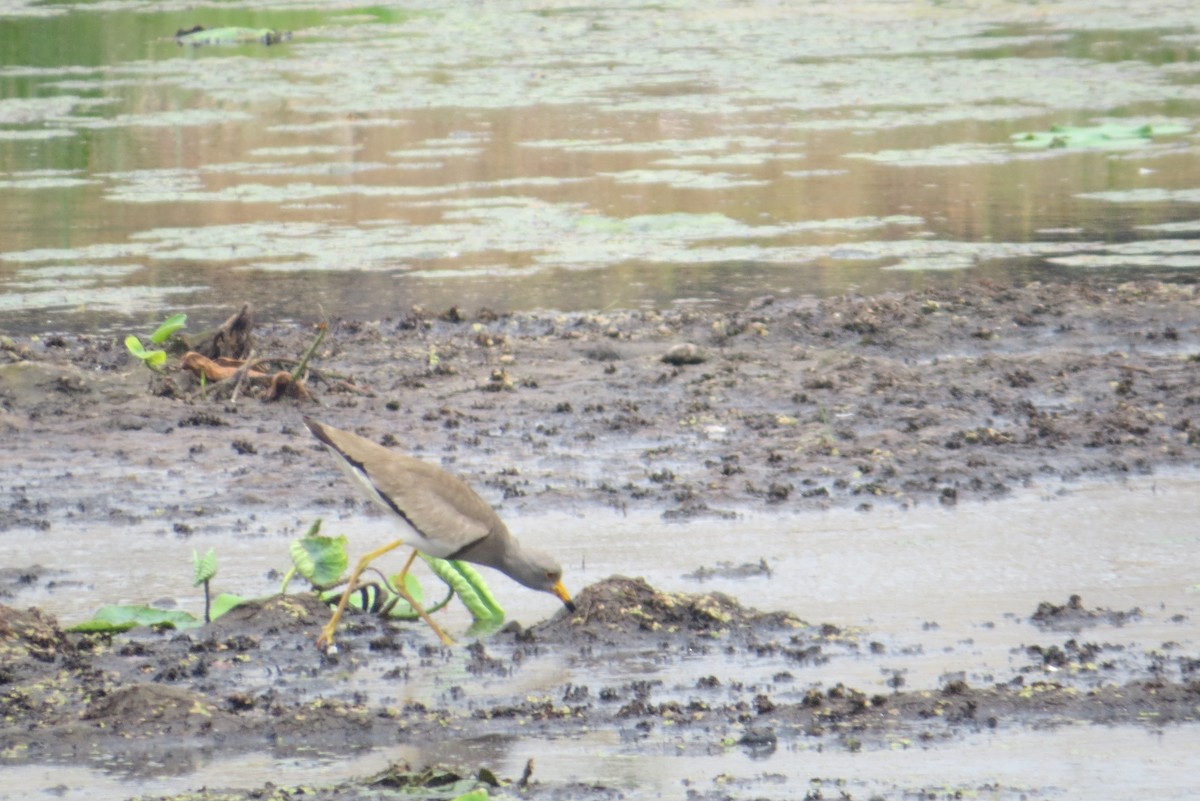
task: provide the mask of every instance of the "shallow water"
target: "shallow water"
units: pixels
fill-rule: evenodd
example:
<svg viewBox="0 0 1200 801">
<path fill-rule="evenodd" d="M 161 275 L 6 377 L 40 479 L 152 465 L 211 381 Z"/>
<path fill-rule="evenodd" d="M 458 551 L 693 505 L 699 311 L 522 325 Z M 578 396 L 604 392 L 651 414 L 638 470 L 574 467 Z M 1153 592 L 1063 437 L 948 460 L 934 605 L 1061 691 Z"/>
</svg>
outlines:
<svg viewBox="0 0 1200 801">
<path fill-rule="evenodd" d="M 314 7 L 304 2 L 27 4 L 0 4 L 0 333 L 54 330 L 140 332 L 173 311 L 189 311 L 195 323 L 217 322 L 246 299 L 267 319 L 395 316 L 411 306 L 570 309 L 739 303 L 753 296 L 900 289 L 975 278 L 1163 277 L 1191 281 L 1200 259 L 1196 5 L 1191 0 L 1013 3 L 848 2 L 813 5 L 742 3 L 585 4 L 528 2 Z M 909 687 L 935 687 L 946 672 L 966 671 L 971 682 L 1011 675 L 1013 644 L 1043 639 L 1024 621 L 1040 601 L 1081 593 L 1087 605 L 1145 611 L 1136 625 L 1102 631 L 1105 642 L 1197 646 L 1193 627 L 1170 619 L 1198 614 L 1194 476 L 1048 487 L 988 506 L 738 518 L 667 526 L 655 515 L 620 515 L 607 510 L 512 519 L 523 538 L 562 552 L 573 590 L 617 572 L 643 576 L 661 590 L 722 590 L 759 609 L 788 609 L 811 621 L 861 627 L 888 647 L 884 658 L 836 657 L 827 669 L 794 666 L 798 687 L 832 677 L 869 691 L 901 671 Z M 736 750 L 699 759 L 596 740 L 463 743 L 462 761 L 516 776 L 531 755 L 543 781 L 612 776 L 635 797 L 684 797 L 684 779 L 721 769 L 747 797 L 790 792 L 816 777 L 862 798 L 941 783 L 986 798 L 990 781 L 1046 798 L 1194 797 L 1196 729 L 1078 728 L 969 737 L 931 748 L 861 753 L 783 749 L 762 761 Z M 199 597 L 187 594 L 192 548 L 217 548 L 222 588 L 257 596 L 279 586 L 267 572 L 288 567 L 286 546 L 322 508 L 213 516 L 188 540 L 166 534 L 160 519 L 55 521 L 54 533 L 7 531 L 4 547 L 64 573 L 56 590 L 22 593 L 17 603 L 42 605 L 69 623 L 88 617 L 96 597 L 115 604 L 162 597 L 199 612 Z M 397 748 L 340 760 L 198 759 L 193 774 L 144 780 L 54 766 L 0 767 L 0 797 L 120 798 L 227 784 L 260 785 L 265 776 L 331 782 L 400 760 L 455 759 Z M 290 28 L 295 38 L 281 45 L 186 50 L 168 38 L 193 23 Z M 1167 133 L 1051 150 L 1026 149 L 1011 137 L 1020 132 L 1105 123 Z M 556 601 L 492 580 L 511 616 L 529 624 L 556 612 Z M 683 576 L 697 568 L 766 559 L 772 577 L 697 582 Z M 578 665 L 541 661 L 521 668 L 531 690 L 575 680 Z M 385 519 L 329 521 L 363 549 L 391 534 Z M 73 470 L 97 483 L 151 480 L 82 456 Z M 672 664 L 668 686 L 692 686 L 706 666 L 683 659 Z M 221 500 L 181 492 L 160 502 L 220 507 Z M 29 466 L 29 481 L 53 481 L 63 468 Z M 412 697 L 438 697 L 446 683 L 407 686 Z M 449 612 L 449 629 L 465 630 L 465 614 Z M 129 585 L 128 564 L 143 566 L 141 583 Z M 613 664 L 613 675 L 658 668 Z"/>
<path fill-rule="evenodd" d="M 898 673 L 911 689 L 939 687 L 945 675 L 962 671 L 971 684 L 1008 680 L 1027 659 L 1014 646 L 1062 639 L 1027 624 L 1039 601 L 1063 602 L 1067 593 L 1080 593 L 1087 607 L 1142 608 L 1142 618 L 1120 628 L 1102 626 L 1087 630 L 1087 639 L 1152 649 L 1173 640 L 1187 653 L 1197 648 L 1193 621 L 1200 612 L 1197 578 L 1195 504 L 1200 478 L 1177 476 L 1035 488 L 1006 501 L 951 509 L 928 507 L 783 516 L 753 514 L 732 521 L 665 524 L 654 515 L 623 516 L 593 509 L 585 515 L 519 516 L 510 521 L 525 541 L 550 544 L 565 557 L 568 582 L 576 589 L 616 572 L 644 576 L 661 590 L 722 590 L 759 609 L 787 609 L 813 622 L 862 628 L 864 639 L 883 642 L 887 652 L 867 659 L 835 652 L 824 666 L 787 665 L 799 694 L 814 683 L 841 681 L 868 692 L 888 692 L 887 681 Z M 536 758 L 536 777 L 546 782 L 603 777 L 638 798 L 684 796 L 686 781 L 722 773 L 748 794 L 777 793 L 820 780 L 827 791 L 839 782 L 852 794 L 963 790 L 988 798 L 1080 799 L 1139 795 L 1184 799 L 1194 794 L 1194 758 L 1200 739 L 1196 727 L 1072 727 L 1043 731 L 1007 726 L 992 734 L 965 734 L 955 740 L 852 753 L 798 741 L 765 758 L 752 758 L 739 748 L 701 757 L 656 751 L 653 738 L 628 744 L 609 734 L 583 734 L 571 741 L 495 740 L 462 742 L 461 753 L 424 754 L 418 747 L 392 747 L 354 757 L 328 755 L 283 759 L 260 755 L 210 761 L 198 753 L 194 773 L 130 779 L 127 766 L 106 773 L 36 766 L 0 769 L 0 786 L 29 790 L 54 786 L 59 797 L 102 799 L 175 792 L 204 785 L 258 785 L 264 776 L 287 775 L 289 781 L 330 782 L 371 772 L 395 760 L 483 763 L 504 775 L 518 775 L 528 758 Z M 91 593 L 22 594 L 21 603 L 38 602 L 69 621 L 88 614 L 87 599 L 120 597 L 130 559 L 145 560 L 148 584 L 125 593 L 170 596 L 182 583 L 171 571 L 186 562 L 192 543 L 89 525 L 88 533 L 60 531 L 52 538 L 31 534 L 19 546 L 32 559 L 63 570 L 86 564 Z M 674 660 L 666 671 L 653 664 L 575 662 L 558 655 L 525 662 L 513 679 L 472 679 L 472 692 L 484 699 L 498 683 L 523 682 L 532 695 L 569 682 L 584 686 L 635 675 L 663 679 L 665 695 L 695 687 L 696 678 L 719 670 L 709 661 Z M 284 556 L 290 520 L 263 518 L 264 533 L 250 537 L 229 534 L 202 537 L 222 555 L 221 583 L 248 591 Z M 368 672 L 356 676 L 356 687 L 370 695 L 436 702 L 455 681 L 453 675 L 408 683 L 372 682 Z M 557 601 L 518 589 L 498 577 L 491 584 L 513 617 L 529 625 L 556 612 Z M 699 568 L 761 559 L 771 567 L 771 577 L 698 581 L 684 576 Z M 331 523 L 361 548 L 389 534 L 386 519 L 362 517 Z M 456 612 L 447 615 L 449 631 L 461 631 L 469 621 Z M 118 536 L 124 544 L 118 559 L 107 538 Z M 754 670 L 769 676 L 774 668 L 758 659 Z"/>
<path fill-rule="evenodd" d="M 1063 604 L 1070 593 L 1080 594 L 1088 607 L 1141 608 L 1146 614 L 1133 635 L 1140 640 L 1186 638 L 1190 631 L 1168 618 L 1200 610 L 1197 580 L 1195 509 L 1200 477 L 1158 477 L 1119 482 L 1095 482 L 1030 489 L 1004 501 L 959 507 L 878 508 L 867 514 L 846 510 L 800 515 L 745 514 L 732 521 L 699 519 L 683 524 L 664 523 L 657 514 L 623 514 L 595 507 L 580 515 L 505 515 L 511 528 L 529 545 L 553 550 L 563 562 L 566 582 L 573 591 L 615 574 L 643 577 L 659 590 L 688 592 L 722 591 L 760 610 L 787 610 L 812 623 L 864 628 L 871 636 L 957 649 L 971 654 L 975 669 L 1005 669 L 1008 651 L 1015 627 L 1035 633 L 1024 621 L 1042 600 Z M 256 515 L 257 529 L 249 532 L 213 519 L 211 528 L 188 538 L 162 535 L 158 524 L 108 525 L 84 518 L 56 522 L 52 538 L 35 531 L 8 531 L 6 541 L 28 563 L 65 571 L 61 589 L 23 592 L 20 602 L 42 607 L 68 623 L 90 616 L 95 597 L 116 604 L 163 598 L 202 615 L 202 597 L 187 590 L 192 550 L 214 548 L 219 556 L 219 589 L 253 597 L 278 591 L 279 583 L 267 574 L 288 568 L 287 543 L 304 533 L 295 521 L 320 516 L 320 510 L 291 509 Z M 499 574 L 482 567 L 510 617 L 528 625 L 552 616 L 561 605 L 551 596 L 524 591 Z M 342 520 L 326 519 L 323 533 L 349 536 L 351 553 L 361 553 L 394 537 L 393 523 L 379 515 L 358 514 Z M 929 647 L 926 653 L 901 659 L 913 686 L 934 685 L 947 666 Z M 770 576 L 698 579 L 688 576 L 698 569 L 762 560 L 770 567 Z M 445 611 L 449 631 L 465 630 L 471 619 L 454 605 Z M 129 583 L 129 564 L 143 565 L 136 586 Z M 861 680 L 882 687 L 885 677 L 876 673 Z M 397 570 L 405 555 L 390 557 Z"/>
<path fill-rule="evenodd" d="M 1056 279 L 1089 274 L 1188 278 L 1200 264 L 1197 46 L 1194 7 L 1188 0 L 1160 0 L 1152 8 L 1120 2 L 1006 3 L 853 2 L 804 7 L 767 3 L 552 4 L 529 2 L 315 7 L 301 2 L 195 5 L 117 0 L 100 4 L 6 3 L 0 9 L 0 327 L 12 331 L 140 329 L 180 309 L 208 325 L 248 299 L 269 319 L 312 319 L 321 313 L 368 318 L 394 316 L 411 306 L 567 309 L 736 303 L 767 292 L 817 294 L 904 288 L 971 277 Z M 293 40 L 273 46 L 182 48 L 170 36 L 194 23 L 291 29 Z M 1080 126 L 1094 136 L 1062 140 L 1063 148 L 1028 147 L 1013 136 L 1055 126 Z"/>
<path fill-rule="evenodd" d="M 499 741 L 463 744 L 453 753 L 424 754 L 419 748 L 395 747 L 361 756 L 337 759 L 274 759 L 260 754 L 206 764 L 196 774 L 145 781 L 121 781 L 98 772 L 59 767 L 33 766 L 3 771 L 9 788 L 53 788 L 53 797 L 72 800 L 116 801 L 130 796 L 176 794 L 199 786 L 258 785 L 264 776 L 285 776 L 297 784 L 320 785 L 384 770 L 390 762 L 488 764 L 500 776 L 519 776 L 527 760 L 535 759 L 534 779 L 541 782 L 594 781 L 599 777 L 631 798 L 684 798 L 690 786 L 702 792 L 715 790 L 716 781 L 709 779 L 715 766 L 721 769 L 720 781 L 743 797 L 797 797 L 811 789 L 822 789 L 827 797 L 843 790 L 855 797 L 903 798 L 923 791 L 945 797 L 961 790 L 967 797 L 1004 801 L 1033 798 L 1078 801 L 1106 798 L 1152 797 L 1166 801 L 1194 799 L 1194 755 L 1200 747 L 1200 730 L 1192 726 L 1155 731 L 1133 726 L 1073 727 L 1063 731 L 1019 731 L 996 735 L 970 735 L 957 742 L 936 747 L 855 753 L 800 748 L 780 751 L 763 760 L 736 750 L 717 756 L 681 756 L 640 743 L 640 753 L 613 754 L 615 743 L 593 736 L 556 744 L 551 752 L 543 742 Z M 0 800 L 26 798 L 0 788 Z"/>
</svg>

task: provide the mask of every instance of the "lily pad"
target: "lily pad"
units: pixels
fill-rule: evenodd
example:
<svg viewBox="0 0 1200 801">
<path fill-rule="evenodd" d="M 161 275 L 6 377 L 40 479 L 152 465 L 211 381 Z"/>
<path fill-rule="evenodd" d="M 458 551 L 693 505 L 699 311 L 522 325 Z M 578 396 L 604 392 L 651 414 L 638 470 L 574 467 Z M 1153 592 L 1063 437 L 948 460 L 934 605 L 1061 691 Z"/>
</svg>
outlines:
<svg viewBox="0 0 1200 801">
<path fill-rule="evenodd" d="M 1082 127 L 1062 126 L 1053 126 L 1046 132 L 1024 132 L 1011 135 L 1015 147 L 1034 149 L 1054 149 L 1069 148 L 1073 149 L 1114 150 L 1132 149 L 1147 146 L 1155 137 L 1185 133 L 1188 129 L 1184 126 L 1172 124 L 1152 125 L 1127 125 L 1108 123 L 1099 125 Z"/>
<path fill-rule="evenodd" d="M 118 633 L 140 626 L 161 626 L 173 628 L 192 628 L 200 626 L 201 622 L 189 613 L 177 610 L 166 610 L 138 605 L 107 605 L 100 608 L 91 619 L 68 629 L 68 631 L 90 633 Z"/>
<path fill-rule="evenodd" d="M 178 31 L 175 38 L 180 45 L 195 46 L 230 45 L 238 45 L 258 43 L 270 45 L 290 40 L 292 35 L 290 32 L 264 28 L 260 29 L 237 27 L 226 27 L 207 29 L 199 25 L 191 29 Z"/>
</svg>

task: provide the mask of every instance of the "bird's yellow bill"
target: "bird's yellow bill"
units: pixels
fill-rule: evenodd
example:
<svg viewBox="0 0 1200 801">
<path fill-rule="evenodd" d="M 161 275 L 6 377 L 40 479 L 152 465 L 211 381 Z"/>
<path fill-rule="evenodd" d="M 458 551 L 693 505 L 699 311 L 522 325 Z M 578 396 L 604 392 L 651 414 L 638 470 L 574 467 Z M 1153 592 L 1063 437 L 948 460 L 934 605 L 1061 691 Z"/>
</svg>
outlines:
<svg viewBox="0 0 1200 801">
<path fill-rule="evenodd" d="M 552 591 L 564 604 L 567 608 L 569 612 L 574 613 L 576 609 L 575 605 L 561 580 L 560 580 L 553 586 Z"/>
</svg>

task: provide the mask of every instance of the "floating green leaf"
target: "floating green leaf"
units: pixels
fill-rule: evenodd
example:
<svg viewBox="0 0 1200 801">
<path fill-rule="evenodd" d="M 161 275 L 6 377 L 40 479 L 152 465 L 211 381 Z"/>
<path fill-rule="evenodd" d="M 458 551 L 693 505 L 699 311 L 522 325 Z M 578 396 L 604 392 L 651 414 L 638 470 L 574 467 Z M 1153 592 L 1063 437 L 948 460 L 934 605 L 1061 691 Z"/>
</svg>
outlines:
<svg viewBox="0 0 1200 801">
<path fill-rule="evenodd" d="M 1167 124 L 1153 126 L 1148 124 L 1135 126 L 1110 123 L 1085 127 L 1053 126 L 1047 131 L 1018 133 L 1012 136 L 1014 146 L 1033 149 L 1049 149 L 1066 148 L 1077 149 L 1118 150 L 1138 148 L 1148 145 L 1154 137 L 1185 133 L 1189 129 L 1184 126 Z"/>
<path fill-rule="evenodd" d="M 216 575 L 217 569 L 217 565 L 215 549 L 211 547 L 202 558 L 197 551 L 193 550 L 194 586 L 199 586 L 210 580 Z"/>
<path fill-rule="evenodd" d="M 219 28 L 195 30 L 177 35 L 176 39 L 180 44 L 192 46 L 230 45 L 260 43 L 269 45 L 290 39 L 292 33 L 285 31 L 281 32 L 273 29 L 258 29 L 239 27 L 223 27 Z"/>
<path fill-rule="evenodd" d="M 186 313 L 180 313 L 167 318 L 150 336 L 151 342 L 155 344 L 162 344 L 179 330 L 185 326 L 187 318 Z"/>
<path fill-rule="evenodd" d="M 307 537 L 294 541 L 290 547 L 291 557 L 299 573 L 311 582 L 315 587 L 326 588 L 336 585 L 349 564 L 346 552 L 347 538 L 343 535 L 335 538 L 320 536 Z"/>
<path fill-rule="evenodd" d="M 114 633 L 126 631 L 138 626 L 161 626 L 175 628 L 192 628 L 200 626 L 201 622 L 187 612 L 176 610 L 165 610 L 139 605 L 106 605 L 97 610 L 92 619 L 71 627 L 67 631 L 90 633 Z"/>
</svg>

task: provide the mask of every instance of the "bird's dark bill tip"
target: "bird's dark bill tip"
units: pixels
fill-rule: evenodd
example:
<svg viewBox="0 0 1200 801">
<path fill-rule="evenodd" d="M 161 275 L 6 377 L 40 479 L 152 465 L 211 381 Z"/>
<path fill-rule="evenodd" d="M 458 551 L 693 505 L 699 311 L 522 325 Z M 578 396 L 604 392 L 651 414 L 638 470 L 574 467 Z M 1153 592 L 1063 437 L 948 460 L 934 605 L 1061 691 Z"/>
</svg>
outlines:
<svg viewBox="0 0 1200 801">
<path fill-rule="evenodd" d="M 563 602 L 569 612 L 573 613 L 576 611 L 576 607 L 569 593 L 561 580 L 558 580 L 551 589 L 550 591 Z"/>
</svg>

